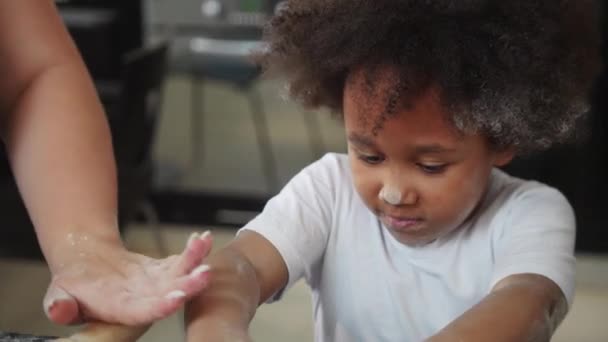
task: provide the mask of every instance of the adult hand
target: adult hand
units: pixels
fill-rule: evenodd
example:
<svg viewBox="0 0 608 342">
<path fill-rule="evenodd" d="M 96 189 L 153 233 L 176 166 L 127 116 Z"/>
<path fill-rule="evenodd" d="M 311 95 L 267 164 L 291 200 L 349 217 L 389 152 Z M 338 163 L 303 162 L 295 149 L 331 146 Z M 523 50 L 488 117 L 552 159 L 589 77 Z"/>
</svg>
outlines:
<svg viewBox="0 0 608 342">
<path fill-rule="evenodd" d="M 156 259 L 127 251 L 122 245 L 106 242 L 85 236 L 71 236 L 73 250 L 65 254 L 69 256 L 55 271 L 44 301 L 44 309 L 50 320 L 59 324 L 71 324 L 92 321 L 98 321 L 128 325 L 144 325 L 168 316 L 178 310 L 184 302 L 204 289 L 209 281 L 209 267 L 201 263 L 211 250 L 212 243 L 211 234 L 192 234 L 185 249 L 181 254 L 162 259 Z"/>
</svg>

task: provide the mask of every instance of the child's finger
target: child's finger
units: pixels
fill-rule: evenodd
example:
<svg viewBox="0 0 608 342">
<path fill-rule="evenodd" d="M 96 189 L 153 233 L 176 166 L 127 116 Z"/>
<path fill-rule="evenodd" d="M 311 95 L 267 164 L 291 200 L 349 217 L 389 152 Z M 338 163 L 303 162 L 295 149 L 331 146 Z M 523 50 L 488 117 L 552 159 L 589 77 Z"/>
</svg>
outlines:
<svg viewBox="0 0 608 342">
<path fill-rule="evenodd" d="M 193 233 L 189 239 L 185 249 L 180 256 L 176 266 L 175 265 L 174 273 L 179 276 L 189 274 L 194 268 L 198 267 L 211 250 L 212 246 L 212 238 L 211 233 L 208 231 L 202 234 Z"/>
</svg>

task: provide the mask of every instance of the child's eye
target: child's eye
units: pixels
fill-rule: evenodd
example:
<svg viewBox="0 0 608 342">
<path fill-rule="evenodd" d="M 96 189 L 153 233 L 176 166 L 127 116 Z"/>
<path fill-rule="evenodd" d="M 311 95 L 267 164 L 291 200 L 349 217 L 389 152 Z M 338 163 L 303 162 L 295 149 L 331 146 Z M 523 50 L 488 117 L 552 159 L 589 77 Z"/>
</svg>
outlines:
<svg viewBox="0 0 608 342">
<path fill-rule="evenodd" d="M 419 168 L 424 172 L 430 174 L 437 174 L 441 173 L 446 170 L 447 164 L 431 164 L 433 165 L 427 164 L 418 164 Z"/>
<path fill-rule="evenodd" d="M 368 164 L 375 165 L 381 163 L 383 160 L 384 162 L 384 158 L 380 156 L 370 155 L 359 155 L 359 159 Z"/>
</svg>

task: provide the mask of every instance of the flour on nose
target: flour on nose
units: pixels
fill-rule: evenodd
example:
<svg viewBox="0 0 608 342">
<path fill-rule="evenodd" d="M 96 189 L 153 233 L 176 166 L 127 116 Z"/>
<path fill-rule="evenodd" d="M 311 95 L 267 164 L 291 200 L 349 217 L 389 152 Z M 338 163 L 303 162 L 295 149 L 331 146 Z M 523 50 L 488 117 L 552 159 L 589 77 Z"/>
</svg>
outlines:
<svg viewBox="0 0 608 342">
<path fill-rule="evenodd" d="M 384 186 L 381 190 L 379 194 L 379 198 L 387 203 L 392 205 L 396 205 L 400 204 L 402 196 L 401 192 L 398 190 L 390 186 Z"/>
</svg>

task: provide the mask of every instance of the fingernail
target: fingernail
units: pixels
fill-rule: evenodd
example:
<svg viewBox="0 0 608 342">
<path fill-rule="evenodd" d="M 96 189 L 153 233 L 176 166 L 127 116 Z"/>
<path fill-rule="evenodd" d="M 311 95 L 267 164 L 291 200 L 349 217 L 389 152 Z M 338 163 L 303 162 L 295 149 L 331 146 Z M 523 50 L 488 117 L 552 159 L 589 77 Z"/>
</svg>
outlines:
<svg viewBox="0 0 608 342">
<path fill-rule="evenodd" d="M 56 300 L 52 300 L 51 302 L 45 303 L 44 308 L 47 315 L 48 316 L 50 316 L 53 310 L 56 306 Z"/>
<path fill-rule="evenodd" d="M 211 269 L 209 265 L 204 264 L 197 267 L 192 271 L 190 275 L 193 277 L 195 277 L 203 273 L 207 272 Z"/>
<path fill-rule="evenodd" d="M 208 238 L 211 234 L 212 233 L 208 230 L 206 231 L 199 236 L 199 239 L 204 240 Z"/>
<path fill-rule="evenodd" d="M 185 297 L 186 297 L 186 293 L 180 290 L 175 290 L 173 291 L 172 291 L 165 296 L 166 299 L 179 299 Z"/>
<path fill-rule="evenodd" d="M 46 312 L 49 313 L 56 307 L 56 305 L 59 301 L 72 299 L 73 297 L 71 296 L 66 292 L 60 289 L 56 288 L 52 290 L 52 294 L 47 296 L 44 301 L 43 305 Z"/>
<path fill-rule="evenodd" d="M 190 246 L 192 242 L 198 238 L 199 238 L 199 234 L 195 232 L 193 233 L 192 233 L 188 239 L 187 244 L 187 246 Z"/>
</svg>

